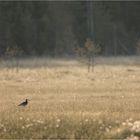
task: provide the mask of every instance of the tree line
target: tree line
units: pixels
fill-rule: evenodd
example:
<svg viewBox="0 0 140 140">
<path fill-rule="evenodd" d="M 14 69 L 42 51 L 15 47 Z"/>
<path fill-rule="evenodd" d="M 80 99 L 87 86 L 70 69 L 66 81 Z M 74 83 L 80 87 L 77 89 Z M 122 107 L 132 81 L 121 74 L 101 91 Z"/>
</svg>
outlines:
<svg viewBox="0 0 140 140">
<path fill-rule="evenodd" d="M 140 19 L 139 15 L 140 11 L 140 2 L 136 1 L 117 1 L 115 2 L 97 1 L 36 1 L 1 1 L 0 4 L 0 56 L 8 55 L 9 49 L 11 53 L 16 49 L 16 55 L 23 56 L 35 55 L 39 55 L 60 56 L 65 54 L 68 55 L 73 55 L 75 51 L 75 48 L 80 48 L 84 47 L 87 38 L 91 38 L 95 43 L 99 45 L 101 49 L 100 54 L 105 55 L 128 55 L 135 54 L 137 50 L 136 45 L 139 40 L 140 34 Z"/>
</svg>

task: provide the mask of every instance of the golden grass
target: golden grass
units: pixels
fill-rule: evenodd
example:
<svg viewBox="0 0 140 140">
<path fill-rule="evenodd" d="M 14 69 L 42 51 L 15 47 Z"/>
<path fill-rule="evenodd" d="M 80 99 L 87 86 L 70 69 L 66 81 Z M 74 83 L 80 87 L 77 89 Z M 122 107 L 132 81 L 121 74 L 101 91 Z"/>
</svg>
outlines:
<svg viewBox="0 0 140 140">
<path fill-rule="evenodd" d="M 23 59 L 19 60 L 19 72 L 16 71 L 16 61 L 12 60 L 1 60 L 0 69 L 0 138 L 71 138 L 76 139 L 93 138 L 97 139 L 101 138 L 103 139 L 107 138 L 122 139 L 128 137 L 132 134 L 138 136 L 138 133 L 131 132 L 131 127 L 128 125 L 121 125 L 127 121 L 127 120 L 132 118 L 131 122 L 132 126 L 134 122 L 139 120 L 140 116 L 140 76 L 139 57 L 114 58 L 97 58 L 95 70 L 93 73 L 88 73 L 86 65 L 82 61 L 78 61 L 70 59 L 61 59 L 41 58 Z M 32 99 L 27 107 L 18 107 L 17 104 L 24 100 L 25 98 Z"/>
</svg>

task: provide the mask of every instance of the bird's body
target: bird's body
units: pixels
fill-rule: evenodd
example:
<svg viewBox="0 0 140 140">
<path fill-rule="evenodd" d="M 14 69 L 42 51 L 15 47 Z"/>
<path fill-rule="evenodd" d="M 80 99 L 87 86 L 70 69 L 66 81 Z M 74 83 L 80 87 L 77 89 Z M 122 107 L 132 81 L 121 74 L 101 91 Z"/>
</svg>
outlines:
<svg viewBox="0 0 140 140">
<path fill-rule="evenodd" d="M 25 101 L 18 105 L 19 106 L 26 106 L 28 103 L 28 99 L 25 100 Z"/>
</svg>

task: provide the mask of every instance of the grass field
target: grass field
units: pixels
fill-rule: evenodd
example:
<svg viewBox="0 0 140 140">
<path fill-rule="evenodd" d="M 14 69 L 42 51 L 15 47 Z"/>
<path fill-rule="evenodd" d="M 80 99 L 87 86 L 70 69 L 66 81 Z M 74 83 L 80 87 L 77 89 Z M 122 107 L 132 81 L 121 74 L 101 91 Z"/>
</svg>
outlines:
<svg viewBox="0 0 140 140">
<path fill-rule="evenodd" d="M 66 58 L 66 59 L 37 58 L 27 59 L 19 59 L 19 64 L 18 73 L 15 66 L 16 62 L 13 60 L 1 60 L 0 63 L 0 139 L 16 139 L 23 138 L 27 139 L 32 138 L 42 139 L 44 138 L 88 139 L 117 139 L 138 140 L 140 136 L 140 57 L 116 57 L 118 58 L 109 57 L 107 58 L 97 58 L 94 72 L 88 73 L 87 71 L 87 67 L 83 62 Z M 26 98 L 30 99 L 29 105 L 26 107 L 22 107 L 16 106 Z"/>
</svg>

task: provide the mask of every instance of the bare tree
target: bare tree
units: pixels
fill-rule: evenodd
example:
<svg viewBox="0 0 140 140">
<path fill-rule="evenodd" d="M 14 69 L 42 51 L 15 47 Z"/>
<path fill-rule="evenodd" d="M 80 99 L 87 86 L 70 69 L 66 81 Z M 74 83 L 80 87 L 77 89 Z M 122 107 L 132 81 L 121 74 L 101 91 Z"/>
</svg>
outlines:
<svg viewBox="0 0 140 140">
<path fill-rule="evenodd" d="M 16 58 L 22 54 L 22 50 L 15 46 L 16 47 L 8 47 L 5 53 L 5 56 L 10 59 L 14 60 L 16 64 L 14 65 L 16 68 L 16 72 L 20 71 L 19 70 L 19 60 L 20 59 Z"/>
<path fill-rule="evenodd" d="M 93 72 L 94 71 L 95 63 L 95 58 L 96 54 L 100 52 L 101 51 L 100 46 L 95 44 L 90 38 L 87 38 L 85 44 L 83 48 L 78 48 L 76 49 L 76 53 L 81 57 L 85 57 L 87 61 L 87 66 L 88 72 L 92 71 Z"/>
<path fill-rule="evenodd" d="M 92 71 L 93 72 L 94 71 L 95 61 L 95 55 L 100 52 L 100 48 L 99 45 L 97 45 L 89 38 L 88 37 L 85 43 L 85 49 L 86 53 L 85 53 L 88 59 L 88 72 Z"/>
</svg>

